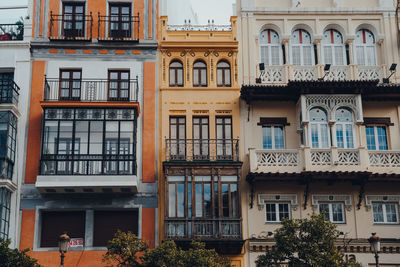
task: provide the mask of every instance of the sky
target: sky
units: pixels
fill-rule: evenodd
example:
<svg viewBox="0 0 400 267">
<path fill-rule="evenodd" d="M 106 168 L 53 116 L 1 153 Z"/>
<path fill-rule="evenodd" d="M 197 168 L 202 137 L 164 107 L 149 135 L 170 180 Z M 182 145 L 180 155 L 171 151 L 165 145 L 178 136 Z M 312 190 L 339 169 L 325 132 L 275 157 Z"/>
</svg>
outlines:
<svg viewBox="0 0 400 267">
<path fill-rule="evenodd" d="M 215 24 L 225 25 L 230 24 L 229 18 L 233 15 L 233 10 L 232 5 L 236 0 L 190 0 L 192 4 L 193 9 L 198 15 L 199 20 L 199 24 L 207 24 L 208 20 L 214 19 Z"/>
<path fill-rule="evenodd" d="M 19 20 L 20 16 L 25 17 L 27 14 L 27 9 L 12 9 L 2 10 L 1 7 L 3 7 L 27 5 L 28 1 L 29 0 L 0 0 L 0 23 L 14 23 Z"/>
</svg>

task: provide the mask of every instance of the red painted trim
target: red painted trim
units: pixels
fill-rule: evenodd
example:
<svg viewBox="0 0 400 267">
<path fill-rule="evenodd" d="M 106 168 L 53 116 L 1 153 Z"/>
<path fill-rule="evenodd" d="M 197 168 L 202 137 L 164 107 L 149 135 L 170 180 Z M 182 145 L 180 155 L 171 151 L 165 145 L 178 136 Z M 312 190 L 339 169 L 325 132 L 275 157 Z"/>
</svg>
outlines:
<svg viewBox="0 0 400 267">
<path fill-rule="evenodd" d="M 303 43 L 302 36 L 302 30 L 299 30 L 299 43 L 302 44 Z"/>
<path fill-rule="evenodd" d="M 267 30 L 268 36 L 268 42 L 270 45 L 271 41 L 271 31 L 269 30 Z"/>
<path fill-rule="evenodd" d="M 331 34 L 330 33 L 331 37 L 331 43 L 334 44 L 334 32 L 331 28 L 330 32 Z"/>
<path fill-rule="evenodd" d="M 363 38 L 363 42 L 365 45 L 366 41 L 366 34 L 364 29 L 362 30 Z"/>
</svg>

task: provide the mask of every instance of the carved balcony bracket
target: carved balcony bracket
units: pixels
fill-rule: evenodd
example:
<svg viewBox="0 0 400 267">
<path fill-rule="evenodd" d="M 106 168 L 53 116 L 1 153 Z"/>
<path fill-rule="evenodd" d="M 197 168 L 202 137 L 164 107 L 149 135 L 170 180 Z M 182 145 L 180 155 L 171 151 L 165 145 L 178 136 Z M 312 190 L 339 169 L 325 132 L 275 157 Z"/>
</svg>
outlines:
<svg viewBox="0 0 400 267">
<path fill-rule="evenodd" d="M 372 205 L 372 202 L 394 202 L 400 204 L 400 195 L 366 195 L 365 198 L 366 203 L 366 207 L 367 211 L 371 209 Z"/>
<path fill-rule="evenodd" d="M 268 202 L 290 202 L 290 203 L 292 210 L 296 211 L 298 207 L 298 202 L 297 195 L 295 194 L 258 194 L 258 209 L 261 210 L 263 209 L 265 204 Z"/>
<path fill-rule="evenodd" d="M 351 196 L 349 195 L 312 195 L 312 206 L 313 210 L 317 210 L 320 202 L 344 202 L 345 208 L 348 210 L 346 211 L 351 211 L 352 205 Z"/>
</svg>

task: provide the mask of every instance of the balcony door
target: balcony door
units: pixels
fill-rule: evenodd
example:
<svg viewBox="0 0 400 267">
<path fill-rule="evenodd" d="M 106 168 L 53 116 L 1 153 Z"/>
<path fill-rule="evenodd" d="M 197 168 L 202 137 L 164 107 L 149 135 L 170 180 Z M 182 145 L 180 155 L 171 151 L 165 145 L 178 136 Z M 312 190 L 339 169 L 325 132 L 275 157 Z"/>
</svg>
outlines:
<svg viewBox="0 0 400 267">
<path fill-rule="evenodd" d="M 13 93 L 13 87 L 14 73 L 12 72 L 9 72 L 5 73 L 0 73 L 0 103 L 5 103 L 10 102 L 12 101 Z"/>
<path fill-rule="evenodd" d="M 232 160 L 233 158 L 233 150 L 232 127 L 232 118 L 230 117 L 217 117 L 216 120 L 216 139 L 217 149 L 216 147 L 217 160 Z"/>
<path fill-rule="evenodd" d="M 109 81 L 108 100 L 111 101 L 129 101 L 129 95 L 130 85 L 129 79 L 130 74 L 129 71 L 115 70 L 113 71 L 109 71 L 108 76 Z"/>
<path fill-rule="evenodd" d="M 79 101 L 81 96 L 81 70 L 60 70 L 60 80 L 59 99 L 62 100 L 72 100 Z"/>
<path fill-rule="evenodd" d="M 184 117 L 170 117 L 170 145 L 169 149 L 170 157 L 171 160 L 185 160 L 186 158 L 186 118 Z"/>
<path fill-rule="evenodd" d="M 207 117 L 193 117 L 193 160 L 209 160 L 209 118 Z"/>
<path fill-rule="evenodd" d="M 63 26 L 64 36 L 67 37 L 83 37 L 85 34 L 84 24 L 85 22 L 85 10 L 84 3 L 64 3 L 63 8 Z"/>
<path fill-rule="evenodd" d="M 110 37 L 117 38 L 130 38 L 131 36 L 131 8 L 130 4 L 123 4 L 119 3 L 117 4 L 110 4 L 110 11 L 109 24 L 110 26 L 109 31 Z"/>
</svg>

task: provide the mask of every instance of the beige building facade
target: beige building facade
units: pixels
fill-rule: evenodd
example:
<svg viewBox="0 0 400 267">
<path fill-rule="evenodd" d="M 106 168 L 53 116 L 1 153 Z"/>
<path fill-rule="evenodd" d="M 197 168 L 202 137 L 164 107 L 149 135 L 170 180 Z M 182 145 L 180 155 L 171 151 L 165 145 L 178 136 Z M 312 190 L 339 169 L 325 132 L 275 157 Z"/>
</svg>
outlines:
<svg viewBox="0 0 400 267">
<path fill-rule="evenodd" d="M 240 109 L 241 113 L 242 191 L 243 235 L 245 241 L 245 266 L 254 266 L 258 255 L 262 254 L 273 246 L 273 231 L 279 227 L 282 217 L 307 218 L 312 214 L 326 212 L 326 219 L 335 223 L 342 235 L 338 237 L 338 246 L 351 239 L 344 253 L 347 259 L 354 259 L 366 266 L 375 266 L 375 261 L 367 240 L 374 231 L 381 237 L 380 263 L 384 266 L 397 266 L 400 262 L 400 224 L 399 214 L 400 192 L 400 104 L 400 77 L 395 71 L 395 66 L 399 61 L 398 26 L 395 1 L 387 0 L 350 1 L 330 0 L 317 1 L 305 0 L 282 1 L 238 0 L 237 5 L 240 55 L 239 60 L 241 91 Z"/>
</svg>

